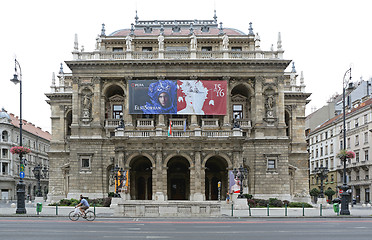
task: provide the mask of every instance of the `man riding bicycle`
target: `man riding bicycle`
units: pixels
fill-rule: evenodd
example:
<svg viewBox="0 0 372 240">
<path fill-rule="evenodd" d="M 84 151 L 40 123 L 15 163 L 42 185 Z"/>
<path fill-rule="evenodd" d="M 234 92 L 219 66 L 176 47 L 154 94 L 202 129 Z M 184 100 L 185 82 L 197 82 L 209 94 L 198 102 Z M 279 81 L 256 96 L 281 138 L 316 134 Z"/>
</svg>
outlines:
<svg viewBox="0 0 372 240">
<path fill-rule="evenodd" d="M 75 208 L 80 207 L 80 211 L 82 214 L 84 219 L 85 217 L 86 219 L 86 215 L 85 212 L 90 206 L 87 200 L 82 197 L 84 196 L 80 195 L 80 203 L 78 205 L 77 204 Z"/>
</svg>

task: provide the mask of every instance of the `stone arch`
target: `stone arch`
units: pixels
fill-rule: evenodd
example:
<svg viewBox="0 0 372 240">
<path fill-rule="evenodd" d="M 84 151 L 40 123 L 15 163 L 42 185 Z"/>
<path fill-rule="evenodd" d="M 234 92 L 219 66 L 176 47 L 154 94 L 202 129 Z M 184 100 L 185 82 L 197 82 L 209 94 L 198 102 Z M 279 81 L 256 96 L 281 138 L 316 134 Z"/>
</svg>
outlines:
<svg viewBox="0 0 372 240">
<path fill-rule="evenodd" d="M 163 163 L 163 167 L 167 167 L 167 165 L 170 159 L 171 159 L 178 156 L 183 157 L 189 162 L 190 168 L 194 167 L 194 162 L 192 158 L 191 160 L 191 157 L 186 154 L 182 153 L 178 154 L 172 154 L 165 158 Z"/>
<path fill-rule="evenodd" d="M 180 155 L 176 155 L 166 160 L 167 178 L 167 188 L 168 200 L 190 200 L 190 180 L 191 182 L 190 175 L 190 166 L 191 168 L 190 161 L 185 157 Z"/>
<path fill-rule="evenodd" d="M 155 161 L 151 155 L 146 153 L 134 153 L 128 157 L 124 164 L 124 168 L 125 168 L 124 170 L 130 169 L 130 167 L 131 161 L 132 161 L 136 158 L 142 156 L 148 158 L 150 161 L 153 169 L 154 167 L 155 169 L 155 163 L 156 165 Z"/>
<path fill-rule="evenodd" d="M 229 164 L 225 158 L 218 155 L 212 155 L 206 159 L 203 165 L 205 170 L 205 200 L 212 200 L 225 199 L 229 188 L 228 174 Z M 220 185 L 220 188 L 217 186 Z"/>
<path fill-rule="evenodd" d="M 202 168 L 205 168 L 205 165 L 208 159 L 210 159 L 212 157 L 217 156 L 222 158 L 226 161 L 228 165 L 227 167 L 228 169 L 232 169 L 233 167 L 233 165 L 230 159 L 226 154 L 222 153 L 217 154 L 213 153 L 209 154 L 203 158 L 202 163 Z"/>
<path fill-rule="evenodd" d="M 254 96 L 254 91 L 251 86 L 247 83 L 240 82 L 235 84 L 231 87 L 230 96 L 231 99 L 229 108 L 231 109 L 232 119 L 249 119 L 251 118 L 251 114 L 255 105 L 255 104 L 251 102 L 255 100 L 251 97 Z"/>
<path fill-rule="evenodd" d="M 152 185 L 152 176 L 153 164 L 149 158 L 143 155 L 138 155 L 132 158 L 129 164 L 129 179 L 130 195 L 131 199 L 136 200 L 152 200 L 152 193 L 153 189 Z"/>
<path fill-rule="evenodd" d="M 125 98 L 126 94 L 125 87 L 120 84 L 116 83 L 111 83 L 104 86 L 103 91 L 103 96 L 105 104 L 105 119 L 119 119 L 121 115 L 125 114 L 124 113 L 125 103 L 126 99 Z"/>
<path fill-rule="evenodd" d="M 68 136 L 66 137 L 71 136 L 71 132 L 72 118 L 72 109 L 69 109 L 65 114 L 65 135 Z"/>
</svg>

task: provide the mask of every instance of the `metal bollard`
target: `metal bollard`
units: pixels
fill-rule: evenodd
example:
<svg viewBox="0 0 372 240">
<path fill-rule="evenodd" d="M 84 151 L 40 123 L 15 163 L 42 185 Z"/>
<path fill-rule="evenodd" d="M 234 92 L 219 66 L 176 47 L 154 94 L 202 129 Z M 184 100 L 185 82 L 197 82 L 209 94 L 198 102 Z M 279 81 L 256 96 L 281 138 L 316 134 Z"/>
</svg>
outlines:
<svg viewBox="0 0 372 240">
<path fill-rule="evenodd" d="M 303 212 L 303 216 L 305 216 L 305 215 L 304 202 L 302 205 Z"/>
<path fill-rule="evenodd" d="M 58 215 L 58 203 L 56 203 L 56 215 Z"/>
<path fill-rule="evenodd" d="M 96 214 L 96 208 L 95 204 L 93 204 L 94 208 L 94 214 Z"/>
<path fill-rule="evenodd" d="M 231 205 L 231 216 L 233 216 L 233 202 Z"/>
<path fill-rule="evenodd" d="M 269 204 L 267 204 L 267 216 L 269 216 Z"/>
<path fill-rule="evenodd" d="M 320 204 L 320 216 L 322 216 L 322 204 Z"/>
<path fill-rule="evenodd" d="M 287 204 L 285 204 L 285 216 L 287 216 Z"/>
<path fill-rule="evenodd" d="M 248 204 L 249 210 L 249 216 L 251 216 L 251 211 L 250 204 Z"/>
</svg>

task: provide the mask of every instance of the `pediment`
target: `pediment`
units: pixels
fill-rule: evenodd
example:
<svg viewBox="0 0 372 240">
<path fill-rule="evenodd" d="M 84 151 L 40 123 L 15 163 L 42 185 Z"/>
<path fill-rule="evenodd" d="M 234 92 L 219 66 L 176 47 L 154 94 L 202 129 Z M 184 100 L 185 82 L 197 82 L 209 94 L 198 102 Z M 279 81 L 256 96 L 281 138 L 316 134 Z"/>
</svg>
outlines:
<svg viewBox="0 0 372 240">
<path fill-rule="evenodd" d="M 244 96 L 240 94 L 235 94 L 237 95 L 232 96 L 231 101 L 234 102 L 245 102 L 247 101 L 247 97 Z"/>
<path fill-rule="evenodd" d="M 110 97 L 109 100 L 111 102 L 124 102 L 124 97 L 120 95 L 116 94 L 116 95 Z"/>
</svg>

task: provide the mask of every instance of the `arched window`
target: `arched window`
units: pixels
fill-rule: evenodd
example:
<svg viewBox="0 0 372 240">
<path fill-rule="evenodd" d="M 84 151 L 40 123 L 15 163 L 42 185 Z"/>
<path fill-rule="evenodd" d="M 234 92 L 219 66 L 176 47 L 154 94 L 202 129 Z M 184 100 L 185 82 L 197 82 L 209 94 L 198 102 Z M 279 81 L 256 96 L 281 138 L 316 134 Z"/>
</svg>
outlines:
<svg viewBox="0 0 372 240">
<path fill-rule="evenodd" d="M 2 141 L 4 142 L 8 142 L 8 132 L 4 130 L 2 133 Z"/>
</svg>

